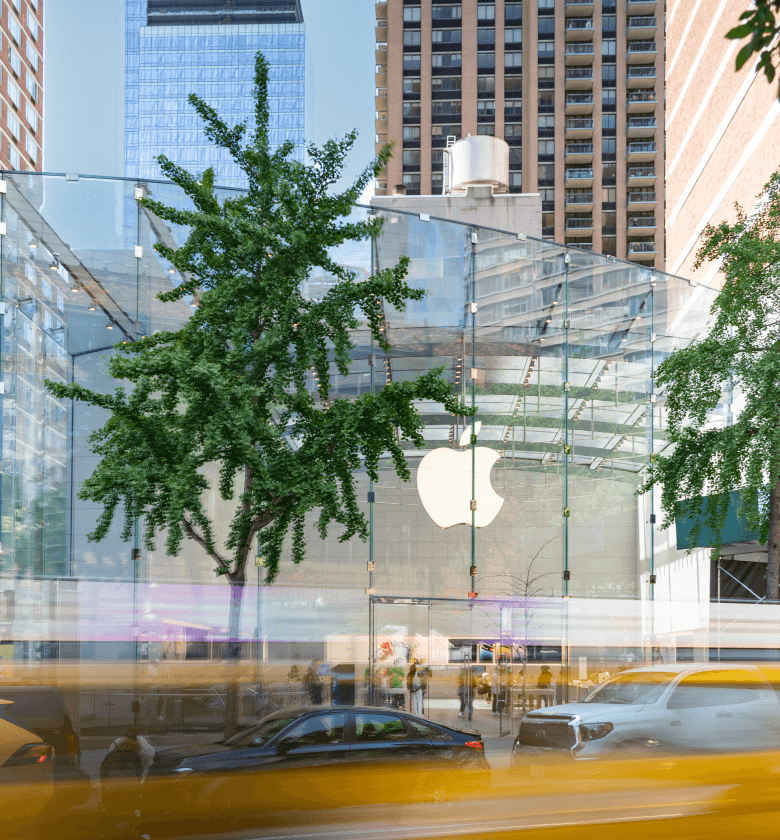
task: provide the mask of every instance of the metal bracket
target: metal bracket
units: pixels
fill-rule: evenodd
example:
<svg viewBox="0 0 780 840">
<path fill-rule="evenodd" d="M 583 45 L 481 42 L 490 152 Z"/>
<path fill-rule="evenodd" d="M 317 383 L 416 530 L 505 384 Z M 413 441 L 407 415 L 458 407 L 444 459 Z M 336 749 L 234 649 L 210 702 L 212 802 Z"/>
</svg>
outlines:
<svg viewBox="0 0 780 840">
<path fill-rule="evenodd" d="M 564 264 L 570 264 L 571 259 L 569 254 L 565 254 L 564 257 Z"/>
<path fill-rule="evenodd" d="M 477 573 L 477 568 L 475 565 L 471 565 L 473 566 L 470 566 L 470 571 L 469 573 L 471 577 L 476 577 Z"/>
<path fill-rule="evenodd" d="M 566 581 L 570 581 L 571 579 L 571 574 L 570 570 L 565 570 L 563 573 L 563 580 Z"/>
<path fill-rule="evenodd" d="M 374 572 L 375 570 L 375 562 L 373 561 L 368 561 L 367 564 L 367 571 L 370 572 Z"/>
<path fill-rule="evenodd" d="M 368 358 L 368 363 L 370 367 L 374 367 L 376 362 L 376 358 L 374 354 L 370 354 Z"/>
<path fill-rule="evenodd" d="M 368 503 L 374 503 L 375 501 L 375 492 L 373 491 L 369 491 L 367 495 L 367 499 Z"/>
<path fill-rule="evenodd" d="M 140 245 L 135 245 L 134 248 L 134 257 L 137 259 L 141 259 L 143 256 L 143 247 Z"/>
<path fill-rule="evenodd" d="M 6 222 L 0 222 L 0 236 L 5 236 L 7 233 L 7 226 Z"/>
<path fill-rule="evenodd" d="M 476 231 L 472 231 L 471 236 L 471 244 L 474 245 L 478 244 L 478 235 Z"/>
<path fill-rule="evenodd" d="M 6 194 L 7 190 L 7 181 L 5 180 L 0 180 L 0 194 Z"/>
<path fill-rule="evenodd" d="M 472 511 L 476 511 L 477 509 L 477 500 L 472 499 L 471 501 L 470 499 L 470 510 Z"/>
<path fill-rule="evenodd" d="M 657 575 L 655 574 L 651 574 L 650 576 L 649 583 L 652 584 L 656 584 L 657 582 Z"/>
<path fill-rule="evenodd" d="M 426 213 L 420 213 L 419 215 L 420 221 L 429 222 L 430 220 L 430 215 Z"/>
<path fill-rule="evenodd" d="M 478 310 L 478 304 L 474 302 L 472 302 L 466 305 L 469 313 L 472 314 L 476 314 Z"/>
</svg>

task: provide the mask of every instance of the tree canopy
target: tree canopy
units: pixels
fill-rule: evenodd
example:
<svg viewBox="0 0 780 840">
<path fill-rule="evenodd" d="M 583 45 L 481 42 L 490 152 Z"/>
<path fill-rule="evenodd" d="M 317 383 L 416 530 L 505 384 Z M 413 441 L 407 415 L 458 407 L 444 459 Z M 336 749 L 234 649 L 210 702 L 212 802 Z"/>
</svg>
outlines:
<svg viewBox="0 0 780 840">
<path fill-rule="evenodd" d="M 715 320 L 706 338 L 673 353 L 656 371 L 655 386 L 657 393 L 665 391 L 670 447 L 658 456 L 640 493 L 660 485 L 665 528 L 682 515 L 696 517 L 691 537 L 694 544 L 704 524 L 720 535 L 728 511 L 729 492 L 738 489 L 741 500 L 740 516 L 769 548 L 768 598 L 778 599 L 778 561 L 780 557 L 780 174 L 776 173 L 766 186 L 757 211 L 749 215 L 738 206 L 735 222 L 706 227 L 695 266 L 718 259 L 725 281 L 711 308 Z M 712 413 L 732 387 L 740 395 L 739 409 L 732 423 L 712 423 Z"/>
</svg>

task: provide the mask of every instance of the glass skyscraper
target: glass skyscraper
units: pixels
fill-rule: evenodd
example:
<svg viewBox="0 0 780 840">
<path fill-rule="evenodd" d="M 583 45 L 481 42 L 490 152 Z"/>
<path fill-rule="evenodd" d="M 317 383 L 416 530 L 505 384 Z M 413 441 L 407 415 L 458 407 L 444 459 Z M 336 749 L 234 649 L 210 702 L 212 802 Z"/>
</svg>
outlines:
<svg viewBox="0 0 780 840">
<path fill-rule="evenodd" d="M 296 144 L 296 158 L 303 160 L 305 139 L 312 137 L 307 125 L 307 81 L 305 28 L 298 0 L 126 0 L 125 141 L 125 175 L 132 178 L 151 179 L 162 177 L 156 158 L 161 153 L 188 169 L 197 172 L 214 167 L 219 185 L 238 187 L 246 185 L 243 175 L 225 151 L 216 148 L 203 134 L 203 124 L 187 99 L 194 92 L 215 108 L 230 126 L 248 118 L 250 132 L 254 127 L 253 88 L 254 62 L 258 50 L 263 53 L 271 66 L 269 92 L 271 111 L 271 140 L 273 149 L 289 139 Z"/>
</svg>

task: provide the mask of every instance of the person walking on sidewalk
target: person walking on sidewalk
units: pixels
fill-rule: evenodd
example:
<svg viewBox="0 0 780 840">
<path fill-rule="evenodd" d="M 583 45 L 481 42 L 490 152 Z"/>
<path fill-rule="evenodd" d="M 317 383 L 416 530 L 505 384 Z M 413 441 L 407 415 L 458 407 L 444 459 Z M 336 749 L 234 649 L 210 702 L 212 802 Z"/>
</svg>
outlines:
<svg viewBox="0 0 780 840">
<path fill-rule="evenodd" d="M 461 672 L 459 679 L 460 711 L 458 717 L 463 718 L 467 710 L 468 714 L 468 720 L 471 721 L 473 716 L 473 706 L 474 696 L 477 690 L 477 678 L 472 668 L 464 668 Z"/>
<path fill-rule="evenodd" d="M 410 667 L 407 677 L 407 688 L 410 694 L 411 713 L 422 716 L 423 712 L 423 685 L 419 668 L 419 660 L 415 659 Z"/>
</svg>

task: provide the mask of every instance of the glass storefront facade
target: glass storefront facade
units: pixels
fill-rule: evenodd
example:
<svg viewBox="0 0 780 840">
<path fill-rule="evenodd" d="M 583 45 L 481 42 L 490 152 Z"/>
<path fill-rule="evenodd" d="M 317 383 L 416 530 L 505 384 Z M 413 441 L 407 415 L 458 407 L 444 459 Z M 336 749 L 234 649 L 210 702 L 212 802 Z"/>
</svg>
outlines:
<svg viewBox="0 0 780 840">
<path fill-rule="evenodd" d="M 125 172 L 128 177 L 159 178 L 161 174 L 156 158 L 162 151 L 176 163 L 199 173 L 212 166 L 221 185 L 242 187 L 246 179 L 227 153 L 211 144 L 203 135 L 203 123 L 187 100 L 192 92 L 201 97 L 231 126 L 249 118 L 248 132 L 253 130 L 254 101 L 253 90 L 255 55 L 262 51 L 270 65 L 269 97 L 271 114 L 270 137 L 273 149 L 287 141 L 295 142 L 297 159 L 302 160 L 307 136 L 307 118 L 305 24 L 301 23 L 170 26 L 147 26 L 147 0 L 126 0 L 125 89 Z"/>
<path fill-rule="evenodd" d="M 336 250 L 337 261 L 364 276 L 409 255 L 409 278 L 428 295 L 402 313 L 388 307 L 384 324 L 392 349 L 386 354 L 359 328 L 350 375 L 333 374 L 330 400 L 342 399 L 438 368 L 467 403 L 474 402 L 481 427 L 474 445 L 468 428 L 434 404 L 418 406 L 425 423 L 425 450 L 406 449 L 413 480 L 400 482 L 387 462 L 374 486 L 360 473 L 361 498 L 372 523 L 370 542 L 339 542 L 337 530 L 321 541 L 312 524 L 305 564 L 284 563 L 277 584 L 264 586 L 250 574 L 241 633 L 269 660 L 321 655 L 367 661 L 369 596 L 466 600 L 472 591 L 498 615 L 504 601 L 521 612 L 528 599 L 557 605 L 539 614 L 560 616 L 560 601 L 623 603 L 631 616 L 622 647 L 641 650 L 649 628 L 671 639 L 709 626 L 709 555 L 703 548 L 689 555 L 676 549 L 672 532 L 661 532 L 658 501 L 635 493 L 653 456 L 666 446 L 664 395 L 653 390 L 653 370 L 671 351 L 696 339 L 706 327 L 713 291 L 633 264 L 514 234 L 403 213 L 356 208 L 355 214 L 384 214 L 384 231 L 374 243 L 352 243 Z M 163 182 L 9 173 L 0 200 L 5 233 L 0 239 L 0 296 L 2 300 L 2 551 L 0 555 L 0 658 L 45 658 L 48 644 L 76 645 L 81 658 L 149 656 L 172 638 L 210 646 L 226 639 L 227 585 L 215 579 L 212 562 L 190 541 L 174 559 L 121 541 L 118 524 L 101 544 L 87 541 L 98 511 L 77 497 L 79 484 L 95 468 L 87 437 L 106 420 L 99 410 L 51 397 L 43 379 L 79 382 L 96 390 L 115 388 L 104 367 L 117 344 L 183 324 L 192 311 L 186 301 L 162 304 L 155 296 L 180 281 L 176 271 L 153 251 L 154 243 L 182 244 L 187 232 L 167 225 L 137 204 L 141 195 L 183 207 L 186 199 L 176 186 Z M 419 484 L 432 491 L 470 509 L 472 446 L 488 451 L 490 485 L 503 502 L 493 520 L 474 531 L 469 523 L 437 526 L 420 500 Z M 418 474 L 423 457 L 441 449 L 466 458 L 460 487 Z M 315 270 L 306 291 L 315 298 L 326 293 L 334 278 Z M 545 633 L 544 644 L 561 646 L 561 632 Z M 490 493 L 475 482 L 477 509 Z M 215 494 L 209 505 L 218 524 L 221 504 Z M 726 404 L 710 420 L 726 423 Z M 654 596 L 651 626 L 646 608 Z"/>
</svg>

